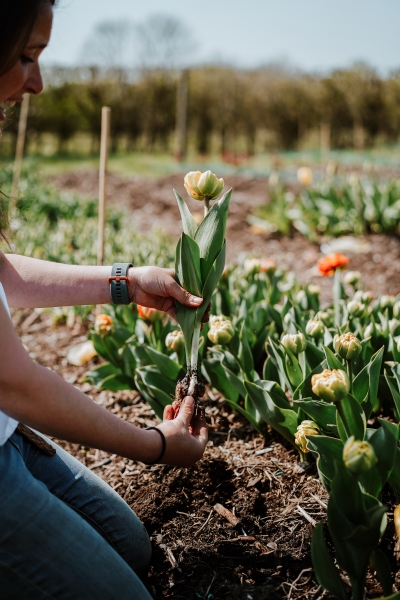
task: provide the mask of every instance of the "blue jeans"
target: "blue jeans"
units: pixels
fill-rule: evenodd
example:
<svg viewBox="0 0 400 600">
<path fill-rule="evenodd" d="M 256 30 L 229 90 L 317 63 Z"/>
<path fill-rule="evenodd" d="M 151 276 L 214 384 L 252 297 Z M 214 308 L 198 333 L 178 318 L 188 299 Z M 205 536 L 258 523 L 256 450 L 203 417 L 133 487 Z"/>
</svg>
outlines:
<svg viewBox="0 0 400 600">
<path fill-rule="evenodd" d="M 152 600 L 150 595 L 136 574 L 147 566 L 151 555 L 150 541 L 142 523 L 115 491 L 72 456 L 54 444 L 58 453 L 53 457 L 48 457 L 16 431 L 0 449 L 0 599 L 5 600 Z"/>
</svg>

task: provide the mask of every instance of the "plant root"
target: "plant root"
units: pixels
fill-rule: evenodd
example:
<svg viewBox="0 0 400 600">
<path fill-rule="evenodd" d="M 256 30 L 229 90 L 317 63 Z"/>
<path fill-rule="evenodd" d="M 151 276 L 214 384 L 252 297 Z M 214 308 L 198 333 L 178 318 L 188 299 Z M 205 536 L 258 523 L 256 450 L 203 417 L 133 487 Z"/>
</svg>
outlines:
<svg viewBox="0 0 400 600">
<path fill-rule="evenodd" d="M 194 391 L 192 395 L 195 402 L 195 409 L 192 421 L 192 425 L 195 425 L 197 420 L 204 416 L 204 408 L 200 405 L 201 400 L 205 394 L 206 382 L 198 379 L 197 380 L 194 386 Z M 175 410 L 176 415 L 178 414 L 181 405 L 185 397 L 189 395 L 189 390 L 192 377 L 191 373 L 187 372 L 184 378 L 179 380 L 176 387 L 176 400 L 178 404 L 177 408 Z"/>
</svg>

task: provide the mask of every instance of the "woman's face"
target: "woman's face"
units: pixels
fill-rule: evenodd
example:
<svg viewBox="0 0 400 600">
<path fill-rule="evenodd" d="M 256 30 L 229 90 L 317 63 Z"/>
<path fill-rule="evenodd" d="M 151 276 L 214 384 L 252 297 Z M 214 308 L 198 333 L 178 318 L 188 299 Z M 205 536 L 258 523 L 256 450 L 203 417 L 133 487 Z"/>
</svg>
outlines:
<svg viewBox="0 0 400 600">
<path fill-rule="evenodd" d="M 30 38 L 17 61 L 10 70 L 0 77 L 0 118 L 0 122 L 4 121 L 6 116 L 5 109 L 1 104 L 5 103 L 5 106 L 12 106 L 17 102 L 21 102 L 25 93 L 34 94 L 39 94 L 43 88 L 43 84 L 38 60 L 41 53 L 48 43 L 50 38 L 53 15 L 52 6 L 50 2 L 44 2 L 41 9 L 35 24 Z"/>
</svg>

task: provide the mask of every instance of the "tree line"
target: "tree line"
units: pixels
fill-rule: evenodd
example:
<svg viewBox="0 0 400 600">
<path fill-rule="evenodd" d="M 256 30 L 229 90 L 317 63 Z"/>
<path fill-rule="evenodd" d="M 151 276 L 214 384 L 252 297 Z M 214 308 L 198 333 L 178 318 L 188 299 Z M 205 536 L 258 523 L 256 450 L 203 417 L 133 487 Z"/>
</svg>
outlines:
<svg viewBox="0 0 400 600">
<path fill-rule="evenodd" d="M 202 155 L 215 151 L 224 154 L 244 153 L 249 156 L 260 150 L 277 150 L 301 148 L 312 132 L 322 150 L 350 147 L 361 149 L 382 142 L 398 142 L 400 134 L 400 71 L 381 78 L 373 68 L 360 64 L 348 69 L 335 70 L 325 76 L 319 76 L 270 67 L 253 70 L 241 70 L 224 66 L 208 66 L 193 68 L 188 72 L 186 124 L 189 147 Z M 101 106 L 107 105 L 112 108 L 112 151 L 121 150 L 155 152 L 162 151 L 173 152 L 175 148 L 178 88 L 181 75 L 177 71 L 147 69 L 133 75 L 122 69 L 83 68 L 77 69 L 48 69 L 46 73 L 47 86 L 40 96 L 32 97 L 28 123 L 28 141 L 39 147 L 44 134 L 51 134 L 57 142 L 57 151 L 66 152 L 78 134 L 85 134 L 90 142 L 90 151 L 97 152 L 99 147 Z M 6 129 L 8 136 L 15 136 L 18 126 L 18 109 L 12 114 Z"/>
</svg>

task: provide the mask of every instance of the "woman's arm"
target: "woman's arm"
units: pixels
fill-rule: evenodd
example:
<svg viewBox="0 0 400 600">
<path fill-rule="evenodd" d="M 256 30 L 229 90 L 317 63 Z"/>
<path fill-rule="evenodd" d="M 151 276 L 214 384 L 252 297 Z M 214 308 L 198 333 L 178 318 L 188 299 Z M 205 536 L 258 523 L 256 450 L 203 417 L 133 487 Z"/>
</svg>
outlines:
<svg viewBox="0 0 400 600">
<path fill-rule="evenodd" d="M 97 448 L 136 460 L 151 462 L 156 459 L 161 450 L 160 436 L 154 431 L 146 431 L 126 422 L 104 409 L 52 371 L 33 362 L 21 344 L 3 305 L 0 302 L 0 329 L 1 333 L 0 356 L 0 410 L 12 417 L 44 433 L 66 440 Z M 203 455 L 207 439 L 207 432 L 204 420 L 197 426 L 193 436 L 189 431 L 189 425 L 193 413 L 192 398 L 186 402 L 176 419 L 171 420 L 171 407 L 167 408 L 165 415 L 167 419 L 160 426 L 166 438 L 167 451 L 162 462 L 179 466 L 191 466 Z"/>
<path fill-rule="evenodd" d="M 110 303 L 109 283 L 108 279 L 111 273 L 111 267 L 79 266 L 54 263 L 12 254 L 4 254 L 0 252 L 0 281 L 4 287 L 10 307 L 25 308 L 102 304 Z M 175 299 L 188 306 L 197 307 L 203 300 L 188 293 L 175 282 L 173 270 L 154 267 L 135 267 L 128 270 L 128 288 L 131 301 L 146 306 L 164 311 L 175 317 Z"/>
</svg>

